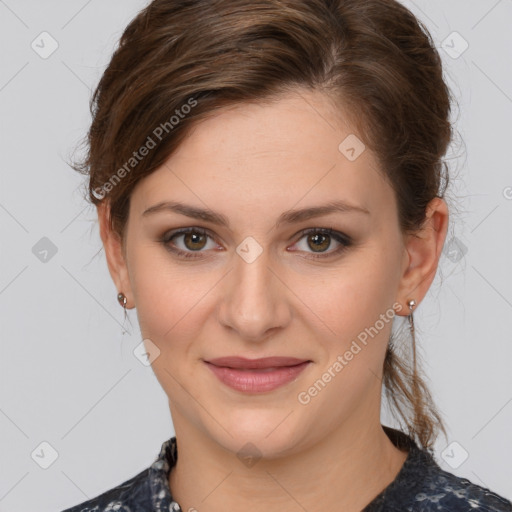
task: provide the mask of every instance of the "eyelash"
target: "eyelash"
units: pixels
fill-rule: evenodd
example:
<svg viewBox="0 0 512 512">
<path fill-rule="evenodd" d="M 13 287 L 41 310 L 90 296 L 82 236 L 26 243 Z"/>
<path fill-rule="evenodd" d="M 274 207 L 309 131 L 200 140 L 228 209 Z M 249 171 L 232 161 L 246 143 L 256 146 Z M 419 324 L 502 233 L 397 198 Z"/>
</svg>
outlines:
<svg viewBox="0 0 512 512">
<path fill-rule="evenodd" d="M 306 258 L 310 259 L 318 259 L 332 257 L 343 252 L 353 244 L 352 239 L 348 236 L 342 233 L 335 231 L 331 228 L 327 229 L 323 228 L 311 228 L 302 230 L 299 234 L 300 236 L 296 243 L 302 239 L 305 236 L 313 233 L 330 236 L 339 243 L 343 245 L 334 251 L 320 254 L 315 254 Z M 204 228 L 191 227 L 172 232 L 165 233 L 160 240 L 164 247 L 179 257 L 190 258 L 199 258 L 204 257 L 199 254 L 197 255 L 192 252 L 182 251 L 181 249 L 173 248 L 169 243 L 172 239 L 189 233 L 194 233 L 210 237 L 212 240 L 213 238 Z M 200 253 L 203 251 L 194 251 Z"/>
</svg>

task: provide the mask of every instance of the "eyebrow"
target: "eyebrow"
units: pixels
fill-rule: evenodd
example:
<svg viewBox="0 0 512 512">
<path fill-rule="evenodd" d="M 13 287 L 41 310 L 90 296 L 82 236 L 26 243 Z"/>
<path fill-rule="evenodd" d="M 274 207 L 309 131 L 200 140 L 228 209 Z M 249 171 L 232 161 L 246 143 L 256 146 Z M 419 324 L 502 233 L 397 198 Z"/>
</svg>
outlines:
<svg viewBox="0 0 512 512">
<path fill-rule="evenodd" d="M 348 213 L 357 213 L 370 214 L 369 210 L 361 206 L 353 205 L 340 200 L 329 202 L 325 205 L 310 207 L 302 209 L 290 210 L 282 213 L 276 222 L 275 228 L 282 224 L 293 224 L 313 218 L 337 212 Z M 164 201 L 148 208 L 142 214 L 143 217 L 160 212 L 174 212 L 192 218 L 201 220 L 229 228 L 230 226 L 229 220 L 223 215 L 208 209 L 204 209 L 174 201 Z"/>
</svg>

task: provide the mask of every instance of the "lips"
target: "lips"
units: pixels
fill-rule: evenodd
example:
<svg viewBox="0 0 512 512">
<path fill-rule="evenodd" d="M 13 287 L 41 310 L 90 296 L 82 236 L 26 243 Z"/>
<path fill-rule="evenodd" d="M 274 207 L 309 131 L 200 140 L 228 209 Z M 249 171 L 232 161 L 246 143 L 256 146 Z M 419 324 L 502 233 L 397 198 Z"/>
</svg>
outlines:
<svg viewBox="0 0 512 512">
<path fill-rule="evenodd" d="M 206 365 L 217 378 L 225 385 L 239 392 L 248 393 L 257 393 L 270 392 L 295 380 L 313 362 L 309 360 L 287 357 L 271 357 L 256 359 L 249 359 L 237 357 L 225 357 L 204 361 Z"/>
<path fill-rule="evenodd" d="M 308 361 L 309 360 L 290 357 L 269 357 L 257 359 L 249 359 L 233 356 L 225 357 L 208 360 L 206 362 L 219 367 L 224 367 L 236 369 L 265 369 L 295 366 Z"/>
</svg>

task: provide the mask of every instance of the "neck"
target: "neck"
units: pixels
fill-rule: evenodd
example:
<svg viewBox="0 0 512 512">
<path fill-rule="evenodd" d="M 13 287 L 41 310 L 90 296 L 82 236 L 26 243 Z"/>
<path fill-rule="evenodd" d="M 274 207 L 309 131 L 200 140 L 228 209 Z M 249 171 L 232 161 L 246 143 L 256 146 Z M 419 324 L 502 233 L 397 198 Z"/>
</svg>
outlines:
<svg viewBox="0 0 512 512">
<path fill-rule="evenodd" d="M 356 429 L 349 421 L 306 449 L 292 455 L 275 459 L 261 459 L 249 467 L 242 464 L 236 453 L 228 451 L 202 432 L 188 425 L 183 430 L 173 414 L 178 444 L 178 462 L 169 475 L 169 483 L 173 497 L 184 511 L 193 510 L 213 512 L 256 509 L 260 506 L 268 512 L 307 510 L 334 510 L 341 509 L 347 512 L 359 512 L 393 481 L 408 455 L 394 446 L 382 428 L 379 418 L 370 423 L 358 423 Z"/>
</svg>

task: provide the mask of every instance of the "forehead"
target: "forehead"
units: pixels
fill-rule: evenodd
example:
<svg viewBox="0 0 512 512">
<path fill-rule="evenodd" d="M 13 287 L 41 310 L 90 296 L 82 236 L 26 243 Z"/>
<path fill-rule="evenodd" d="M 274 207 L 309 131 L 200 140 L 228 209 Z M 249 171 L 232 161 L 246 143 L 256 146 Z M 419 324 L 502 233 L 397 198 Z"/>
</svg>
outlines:
<svg viewBox="0 0 512 512">
<path fill-rule="evenodd" d="M 274 101 L 261 104 L 244 103 L 223 110 L 196 125 L 177 150 L 162 167 L 140 182 L 133 197 L 134 209 L 141 211 L 160 201 L 175 199 L 224 209 L 228 217 L 232 211 L 256 212 L 260 215 L 271 215 L 275 207 L 276 216 L 283 210 L 297 205 L 303 207 L 325 201 L 344 199 L 370 209 L 371 201 L 393 201 L 392 191 L 379 170 L 377 158 L 363 144 L 339 109 L 322 93 L 306 91 L 285 95 Z"/>
<path fill-rule="evenodd" d="M 331 161 L 333 156 L 337 156 L 340 136 L 353 133 L 347 120 L 326 95 L 318 92 L 303 91 L 285 94 L 263 103 L 252 102 L 239 104 L 226 108 L 211 118 L 196 125 L 189 139 L 183 143 L 175 154 L 174 160 L 201 158 L 207 154 L 219 159 L 227 158 L 231 161 L 239 160 L 246 161 L 261 158 L 281 156 L 281 160 L 305 157 L 309 160 L 318 162 Z"/>
</svg>

